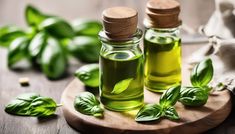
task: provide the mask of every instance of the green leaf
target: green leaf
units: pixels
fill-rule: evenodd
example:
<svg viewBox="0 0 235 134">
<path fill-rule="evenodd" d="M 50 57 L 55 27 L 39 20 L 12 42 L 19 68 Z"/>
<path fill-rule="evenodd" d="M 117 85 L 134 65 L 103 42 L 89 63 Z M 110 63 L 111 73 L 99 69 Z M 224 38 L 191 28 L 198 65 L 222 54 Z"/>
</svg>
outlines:
<svg viewBox="0 0 235 134">
<path fill-rule="evenodd" d="M 48 32 L 49 34 L 55 36 L 53 37 L 62 38 L 72 38 L 75 34 L 72 28 L 69 23 L 68 23 L 64 20 L 57 17 L 50 17 L 52 18 L 48 18 L 43 21 L 39 26 L 39 30 L 44 30 Z"/>
<path fill-rule="evenodd" d="M 8 55 L 8 65 L 11 69 L 12 68 L 14 64 L 22 60 L 23 59 L 28 59 L 27 50 L 27 46 L 28 48 L 29 41 L 27 37 L 19 37 L 15 39 L 10 45 L 8 49 L 9 50 Z"/>
<path fill-rule="evenodd" d="M 67 64 L 67 58 L 64 53 L 59 43 L 55 38 L 50 37 L 47 39 L 47 43 L 45 48 L 42 52 L 41 61 L 41 67 L 43 72 L 48 78 L 53 79 L 57 79 L 61 77 L 65 72 Z"/>
<path fill-rule="evenodd" d="M 183 104 L 187 106 L 201 106 L 205 104 L 206 104 L 206 103 L 208 99 L 208 95 L 209 95 L 208 91 L 203 89 L 204 88 L 198 87 L 186 87 L 182 88 L 180 93 L 180 97 L 179 101 Z"/>
<path fill-rule="evenodd" d="M 10 47 L 9 46 L 13 40 L 19 37 L 24 36 L 26 35 L 24 31 L 17 27 L 13 26 L 3 26 L 5 27 L 1 27 L 0 30 L 0 46 L 6 47 Z"/>
<path fill-rule="evenodd" d="M 25 10 L 25 17 L 26 21 L 29 26 L 33 26 L 37 27 L 40 23 L 48 17 L 49 16 L 45 15 L 42 13 L 37 9 L 31 5 L 28 5 Z"/>
<path fill-rule="evenodd" d="M 78 35 L 93 36 L 98 37 L 98 33 L 102 30 L 102 26 L 101 22 L 94 20 L 89 20 L 79 19 L 74 21 L 73 20 L 72 26 L 77 36 Z"/>
<path fill-rule="evenodd" d="M 37 61 L 33 61 L 39 64 L 40 62 L 42 52 L 46 45 L 47 41 L 47 34 L 44 32 L 39 32 L 31 41 L 28 48 L 29 56 L 30 56 L 32 60 L 36 60 Z"/>
<path fill-rule="evenodd" d="M 36 93 L 23 93 L 25 94 L 21 94 L 16 97 L 16 99 L 21 100 L 32 102 L 33 100 L 39 97 L 40 97 L 40 95 Z"/>
<path fill-rule="evenodd" d="M 8 103 L 5 108 L 5 111 L 10 114 L 19 115 L 29 116 L 30 115 L 29 108 L 30 110 L 30 105 L 33 100 L 39 97 L 39 95 L 35 93 L 24 93 L 26 94 L 22 94 L 16 97 L 17 98 L 13 100 Z"/>
<path fill-rule="evenodd" d="M 180 96 L 180 93 L 181 85 L 176 85 L 178 86 L 174 86 L 170 88 L 163 93 L 160 98 L 160 102 L 159 100 L 160 105 L 164 108 L 167 108 L 175 105 L 175 104 L 178 100 Z"/>
<path fill-rule="evenodd" d="M 201 62 L 194 67 L 191 73 L 191 77 L 190 77 L 192 85 L 196 87 L 200 87 L 207 86 L 207 85 L 211 80 L 213 76 L 213 69 L 212 60 L 208 58 L 209 59 L 206 59 Z"/>
<path fill-rule="evenodd" d="M 101 46 L 101 44 L 98 38 L 94 37 L 83 36 L 79 36 L 77 37 L 76 37 L 71 41 L 68 43 L 67 48 L 70 54 L 76 58 L 77 59 L 83 62 L 89 62 L 87 63 L 98 62 L 99 60 L 99 54 Z"/>
<path fill-rule="evenodd" d="M 35 99 L 34 99 L 30 105 L 30 114 L 31 116 L 44 117 L 52 115 L 55 113 L 57 106 L 56 102 L 52 99 L 47 97 L 39 97 Z"/>
<path fill-rule="evenodd" d="M 90 115 L 97 117 L 102 117 L 103 115 L 103 110 L 100 105 L 100 103 L 97 99 L 92 93 L 88 92 L 82 92 L 84 93 L 80 93 L 80 95 L 76 96 L 75 100 L 74 101 L 74 106 L 77 111 L 83 114 Z"/>
<path fill-rule="evenodd" d="M 171 107 L 167 108 L 164 112 L 164 116 L 169 119 L 172 120 L 176 120 L 180 119 L 180 118 L 174 107 Z"/>
<path fill-rule="evenodd" d="M 139 110 L 139 111 L 136 116 L 135 120 L 138 122 L 151 121 L 157 120 L 160 119 L 161 115 L 162 117 L 162 109 L 160 105 L 156 104 L 148 104 L 144 106 Z"/>
<path fill-rule="evenodd" d="M 80 80 L 87 86 L 92 87 L 99 87 L 99 64 L 88 64 L 90 65 L 85 65 L 81 67 L 75 72 L 75 76 Z"/>
<path fill-rule="evenodd" d="M 110 93 L 115 94 L 119 94 L 126 90 L 129 86 L 131 82 L 133 79 L 134 78 L 127 78 L 129 79 L 122 80 L 115 84 L 115 85 L 112 92 Z"/>
</svg>

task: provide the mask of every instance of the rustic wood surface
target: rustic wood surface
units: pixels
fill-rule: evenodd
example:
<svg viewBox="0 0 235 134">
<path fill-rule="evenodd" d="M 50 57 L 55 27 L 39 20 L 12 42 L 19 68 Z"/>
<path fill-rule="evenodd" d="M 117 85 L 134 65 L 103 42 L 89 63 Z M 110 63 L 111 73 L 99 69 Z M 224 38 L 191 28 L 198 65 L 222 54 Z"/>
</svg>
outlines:
<svg viewBox="0 0 235 134">
<path fill-rule="evenodd" d="M 82 132 L 88 133 L 105 134 L 124 134 L 122 133 L 131 134 L 181 134 L 195 134 L 199 133 L 204 132 L 209 129 L 215 127 L 219 124 L 224 121 L 231 111 L 231 101 L 230 92 L 227 90 L 220 92 L 215 92 L 211 93 L 208 100 L 206 104 L 202 107 L 193 108 L 185 107 L 180 103 L 176 103 L 175 107 L 180 117 L 180 121 L 171 121 L 166 119 L 162 119 L 159 121 L 141 123 L 137 123 L 134 119 L 136 114 L 139 110 L 134 110 L 122 113 L 110 111 L 105 109 L 104 114 L 104 118 L 102 119 L 97 118 L 90 116 L 85 115 L 80 113 L 76 111 L 73 104 L 75 97 L 82 92 L 89 91 L 97 93 L 96 89 L 92 89 L 88 90 L 80 80 L 74 79 L 66 88 L 62 94 L 61 100 L 63 112 L 65 118 L 70 125 L 74 128 Z M 150 103 L 154 103 L 159 102 L 160 94 L 156 94 L 145 89 L 145 102 Z M 184 79 L 189 78 L 189 72 L 186 68 L 184 75 Z"/>
<path fill-rule="evenodd" d="M 66 122 L 63 116 L 61 107 L 60 109 L 59 107 L 56 113 L 58 115 L 49 119 L 39 119 L 31 117 L 22 117 L 9 115 L 4 112 L 4 105 L 17 95 L 21 93 L 28 92 L 37 92 L 43 95 L 53 97 L 58 103 L 60 100 L 61 94 L 67 85 L 71 82 L 74 77 L 71 75 L 66 78 L 56 81 L 50 81 L 42 74 L 33 70 L 27 70 L 18 72 L 12 71 L 8 69 L 6 63 L 7 63 L 6 58 L 7 52 L 4 48 L 0 48 L 0 103 L 0 133 L 3 134 L 74 134 L 79 133 L 71 128 Z M 208 134 L 235 134 L 235 115 L 233 111 L 229 116 L 222 124 L 215 128 L 205 133 Z M 183 45 L 183 57 L 190 55 L 194 51 L 198 49 L 202 45 Z M 22 77 L 26 77 L 26 76 L 30 78 L 30 87 L 21 87 L 18 82 L 18 78 Z M 80 64 L 72 64 L 70 69 L 71 74 L 76 68 L 80 66 Z"/>
</svg>

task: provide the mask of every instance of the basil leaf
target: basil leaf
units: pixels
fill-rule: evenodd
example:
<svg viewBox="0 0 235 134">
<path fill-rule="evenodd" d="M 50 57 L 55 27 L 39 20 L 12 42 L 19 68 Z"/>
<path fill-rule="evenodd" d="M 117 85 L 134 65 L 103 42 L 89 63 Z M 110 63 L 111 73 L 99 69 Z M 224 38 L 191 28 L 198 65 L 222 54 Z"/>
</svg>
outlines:
<svg viewBox="0 0 235 134">
<path fill-rule="evenodd" d="M 30 114 L 31 116 L 44 117 L 52 115 L 55 113 L 57 106 L 56 102 L 52 99 L 47 97 L 39 97 L 35 99 L 34 99 L 30 105 Z"/>
<path fill-rule="evenodd" d="M 24 37 L 18 37 L 20 38 L 16 38 L 10 45 L 8 49 L 9 50 L 8 55 L 8 65 L 11 69 L 13 66 L 13 65 L 23 59 L 27 59 L 28 57 L 27 53 L 27 49 L 29 42 L 28 38 Z"/>
<path fill-rule="evenodd" d="M 174 107 L 171 107 L 167 108 L 164 112 L 164 116 L 169 119 L 172 120 L 176 120 L 180 119 L 180 118 Z"/>
<path fill-rule="evenodd" d="M 26 21 L 29 26 L 35 26 L 37 27 L 43 20 L 47 18 L 47 15 L 45 15 L 42 13 L 37 9 L 31 5 L 28 5 L 25 10 L 25 17 Z"/>
<path fill-rule="evenodd" d="M 36 93 L 23 93 L 25 94 L 21 94 L 16 97 L 16 99 L 21 100 L 32 102 L 33 100 L 39 97 L 40 97 L 40 95 Z"/>
<path fill-rule="evenodd" d="M 98 62 L 99 60 L 99 54 L 101 46 L 101 44 L 98 38 L 97 37 L 81 36 L 77 36 L 79 37 L 75 37 L 67 46 L 67 50 L 68 48 L 69 53 L 77 59 L 83 62 L 87 62 L 89 63 L 94 62 Z"/>
<path fill-rule="evenodd" d="M 135 120 L 138 122 L 151 121 L 157 120 L 160 119 L 161 115 L 162 117 L 162 109 L 160 105 L 154 104 L 148 104 L 144 106 L 143 106 L 139 111 L 136 116 Z"/>
<path fill-rule="evenodd" d="M 17 98 L 13 100 L 8 103 L 5 107 L 5 111 L 10 114 L 28 116 L 30 115 L 30 110 L 29 112 L 31 102 L 35 99 L 39 97 L 39 95 L 35 93 L 24 93 L 26 94 L 22 94 L 16 97 Z"/>
<path fill-rule="evenodd" d="M 73 30 L 71 26 L 66 21 L 61 19 L 57 17 L 50 17 L 52 18 L 48 18 L 43 21 L 39 26 L 40 31 L 41 30 L 44 30 L 48 32 L 49 34 L 54 36 L 58 38 L 71 38 L 75 35 Z"/>
<path fill-rule="evenodd" d="M 47 41 L 47 34 L 45 32 L 41 32 L 37 34 L 36 35 L 31 41 L 28 48 L 29 55 L 33 61 L 34 62 L 38 63 L 39 65 L 40 61 L 40 60 L 42 52 L 46 45 Z M 34 61 L 35 60 L 37 61 Z"/>
<path fill-rule="evenodd" d="M 86 20 L 82 19 L 78 19 L 72 22 L 72 26 L 77 36 L 78 35 L 93 36 L 97 37 L 99 32 L 102 30 L 102 26 L 101 22 L 93 20 Z"/>
<path fill-rule="evenodd" d="M 90 65 L 85 65 L 81 67 L 75 72 L 75 76 L 80 80 L 87 86 L 92 87 L 99 87 L 99 64 L 88 64 Z"/>
<path fill-rule="evenodd" d="M 175 104 L 178 100 L 180 96 L 180 90 L 181 86 L 179 85 L 175 86 L 174 86 L 170 88 L 163 93 L 160 98 L 160 102 L 159 100 L 160 105 L 164 108 L 167 108 L 175 105 Z"/>
<path fill-rule="evenodd" d="M 103 110 L 100 105 L 100 103 L 97 99 L 92 93 L 88 92 L 84 92 L 79 95 L 75 97 L 74 104 L 75 109 L 79 112 L 83 114 L 90 115 L 97 117 L 102 117 L 103 115 Z"/>
<path fill-rule="evenodd" d="M 206 104 L 206 103 L 208 99 L 208 92 L 203 89 L 199 87 L 185 87 L 183 88 L 182 88 L 180 93 L 180 97 L 179 101 L 183 104 L 187 106 L 201 106 L 205 104 Z"/>
<path fill-rule="evenodd" d="M 129 78 L 124 80 L 117 82 L 119 83 L 116 83 L 112 92 L 110 93 L 115 94 L 119 94 L 126 90 L 129 86 L 131 82 L 133 79 L 134 78 Z"/>
<path fill-rule="evenodd" d="M 202 87 L 207 85 L 211 80 L 213 76 L 213 69 L 212 60 L 208 58 L 209 59 L 206 59 L 201 62 L 194 67 L 191 73 L 191 77 L 190 77 L 192 85 L 198 87 Z"/>
<path fill-rule="evenodd" d="M 23 32 L 20 28 L 13 26 L 3 26 L 5 27 L 1 27 L 0 30 L 0 46 L 7 47 L 9 47 L 10 43 L 15 39 L 19 37 L 24 36 L 26 35 L 24 31 Z"/>
<path fill-rule="evenodd" d="M 47 44 L 45 48 L 42 52 L 41 61 L 41 67 L 43 72 L 48 78 L 53 79 L 57 79 L 61 77 L 65 72 L 67 64 L 67 58 L 64 53 L 58 41 L 55 39 L 51 37 L 50 36 L 47 40 Z"/>
</svg>

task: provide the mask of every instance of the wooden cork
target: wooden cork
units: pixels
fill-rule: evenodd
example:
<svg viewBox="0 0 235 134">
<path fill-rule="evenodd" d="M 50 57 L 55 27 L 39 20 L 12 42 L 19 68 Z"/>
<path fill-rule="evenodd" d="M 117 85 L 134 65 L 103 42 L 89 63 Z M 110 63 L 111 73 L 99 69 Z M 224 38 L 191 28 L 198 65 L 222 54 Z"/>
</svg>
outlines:
<svg viewBox="0 0 235 134">
<path fill-rule="evenodd" d="M 112 39 L 115 40 L 123 40 L 132 37 L 134 33 L 135 33 L 137 29 L 138 15 L 137 11 L 131 8 L 125 7 L 113 7 L 105 10 L 104 10 L 102 15 L 103 21 L 104 30 L 107 36 Z"/>
<path fill-rule="evenodd" d="M 146 12 L 147 16 L 144 21 L 145 26 L 147 27 L 164 28 L 171 28 L 178 27 L 182 23 L 178 16 L 179 16 L 180 10 L 180 5 L 177 1 L 173 0 L 149 0 L 147 4 Z"/>
</svg>

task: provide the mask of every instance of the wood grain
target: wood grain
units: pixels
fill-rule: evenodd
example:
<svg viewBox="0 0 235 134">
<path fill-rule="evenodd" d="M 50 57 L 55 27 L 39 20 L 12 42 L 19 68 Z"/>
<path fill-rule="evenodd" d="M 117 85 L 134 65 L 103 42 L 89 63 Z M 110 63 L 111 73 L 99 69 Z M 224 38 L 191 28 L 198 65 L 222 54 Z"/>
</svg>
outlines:
<svg viewBox="0 0 235 134">
<path fill-rule="evenodd" d="M 194 134 L 201 133 L 207 130 L 215 127 L 225 120 L 231 111 L 232 105 L 231 99 L 229 91 L 215 92 L 211 93 L 209 97 L 208 102 L 202 107 L 191 108 L 189 107 L 185 107 L 180 103 L 176 103 L 176 109 L 181 119 L 175 122 L 165 119 L 158 121 L 143 123 L 137 123 L 134 119 L 135 115 L 138 110 L 125 112 L 121 113 L 110 111 L 105 109 L 104 114 L 104 118 L 100 119 L 90 116 L 84 115 L 80 113 L 75 110 L 73 104 L 75 96 L 82 92 L 86 91 L 88 90 L 84 86 L 78 79 L 74 79 L 66 88 L 62 95 L 61 102 L 64 106 L 63 107 L 63 111 L 65 118 L 70 125 L 76 129 L 80 131 L 88 133 L 107 134 L 123 134 L 121 133 L 130 134 L 153 134 L 157 133 L 162 134 L 179 134 L 177 133 L 186 134 Z M 154 103 L 158 102 L 160 95 L 151 92 L 145 89 L 145 103 Z M 183 78 L 188 79 L 189 77 L 189 72 L 185 68 Z M 184 83 L 185 85 L 188 83 Z"/>
</svg>

